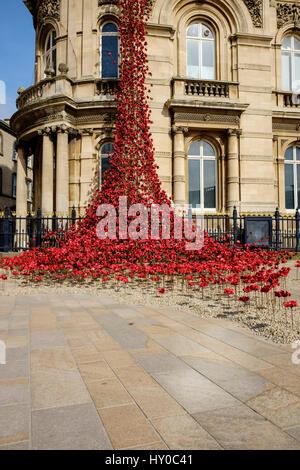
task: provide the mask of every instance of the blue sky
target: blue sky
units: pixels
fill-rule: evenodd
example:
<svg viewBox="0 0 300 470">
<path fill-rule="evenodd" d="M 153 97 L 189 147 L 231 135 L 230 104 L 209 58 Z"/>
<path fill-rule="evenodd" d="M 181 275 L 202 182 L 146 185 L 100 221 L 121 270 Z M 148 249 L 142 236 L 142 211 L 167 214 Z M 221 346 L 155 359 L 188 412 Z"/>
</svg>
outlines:
<svg viewBox="0 0 300 470">
<path fill-rule="evenodd" d="M 6 88 L 6 104 L 1 104 L 1 93 L 0 96 L 0 119 L 9 118 L 15 111 L 15 101 L 17 97 L 17 89 L 21 86 L 26 88 L 33 84 L 34 74 L 35 34 L 31 15 L 21 0 L 0 0 L 0 81 L 5 82 Z"/>
</svg>

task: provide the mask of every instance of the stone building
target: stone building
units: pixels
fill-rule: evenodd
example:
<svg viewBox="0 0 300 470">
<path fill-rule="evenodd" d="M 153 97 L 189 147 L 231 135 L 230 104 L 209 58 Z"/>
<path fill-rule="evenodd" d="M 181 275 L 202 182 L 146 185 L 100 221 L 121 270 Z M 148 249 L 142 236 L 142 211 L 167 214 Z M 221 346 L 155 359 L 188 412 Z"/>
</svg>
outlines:
<svg viewBox="0 0 300 470">
<path fill-rule="evenodd" d="M 248 0 L 153 0 L 152 15 L 148 25 L 148 49 L 152 78 L 154 99 L 151 103 L 153 122 L 152 131 L 161 181 L 168 194 L 173 195 L 177 203 L 190 202 L 204 213 L 230 213 L 235 205 L 241 213 L 264 213 L 272 211 L 278 206 L 282 213 L 293 213 L 300 203 L 300 116 L 297 93 L 300 89 L 300 1 Z M 26 208 L 26 157 L 29 147 L 34 153 L 33 209 L 40 207 L 44 213 L 66 213 L 74 206 L 82 211 L 93 191 L 101 186 L 101 173 L 109 164 L 108 153 L 113 145 L 115 110 L 112 94 L 118 87 L 118 12 L 114 0 L 25 0 L 26 4 L 33 16 L 36 38 L 35 84 L 26 90 L 20 89 L 16 112 L 10 121 L 18 137 L 17 213 L 23 213 Z"/>
<path fill-rule="evenodd" d="M 17 163 L 16 138 L 15 134 L 10 127 L 7 121 L 0 120 L 0 211 L 4 211 L 5 207 L 15 210 L 16 208 L 16 185 L 17 177 L 16 179 Z"/>
</svg>

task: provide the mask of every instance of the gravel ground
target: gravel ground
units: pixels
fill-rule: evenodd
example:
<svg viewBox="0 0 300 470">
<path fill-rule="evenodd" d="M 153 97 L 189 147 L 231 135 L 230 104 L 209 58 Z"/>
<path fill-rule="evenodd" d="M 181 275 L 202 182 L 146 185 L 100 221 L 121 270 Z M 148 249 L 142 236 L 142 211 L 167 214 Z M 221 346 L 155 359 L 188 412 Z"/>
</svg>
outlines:
<svg viewBox="0 0 300 470">
<path fill-rule="evenodd" d="M 300 340 L 300 313 L 299 308 L 294 310 L 294 327 L 292 327 L 292 316 L 290 311 L 280 306 L 278 301 L 276 305 L 272 304 L 268 294 L 264 294 L 263 303 L 259 295 L 257 299 L 257 306 L 253 296 L 249 305 L 244 305 L 232 297 L 224 299 L 223 288 L 210 288 L 204 289 L 204 296 L 202 300 L 202 290 L 191 287 L 182 289 L 182 283 L 180 278 L 177 286 L 173 287 L 173 284 L 166 282 L 166 294 L 158 294 L 158 290 L 163 286 L 141 279 L 125 285 L 115 281 L 110 281 L 102 285 L 101 281 L 89 280 L 81 282 L 59 281 L 54 281 L 33 282 L 27 279 L 17 279 L 10 276 L 7 281 L 0 280 L 0 295 L 34 295 L 42 293 L 72 294 L 80 294 L 103 295 L 113 297 L 116 303 L 151 306 L 155 305 L 172 307 L 176 310 L 181 310 L 202 318 L 221 318 L 237 322 L 249 329 L 257 335 L 262 336 L 277 343 L 289 344 L 296 340 Z M 297 283 L 300 293 L 300 281 L 290 279 L 287 286 L 283 283 L 282 288 L 290 287 Z M 237 292 L 237 296 L 245 294 Z M 294 296 L 289 299 L 298 300 Z"/>
</svg>

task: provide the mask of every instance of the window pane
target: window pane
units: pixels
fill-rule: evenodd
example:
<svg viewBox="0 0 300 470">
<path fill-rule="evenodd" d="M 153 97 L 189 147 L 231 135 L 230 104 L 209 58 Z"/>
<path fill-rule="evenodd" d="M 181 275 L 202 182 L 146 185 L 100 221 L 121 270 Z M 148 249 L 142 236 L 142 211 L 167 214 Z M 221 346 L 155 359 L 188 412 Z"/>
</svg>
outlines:
<svg viewBox="0 0 300 470">
<path fill-rule="evenodd" d="M 56 56 L 57 58 L 56 48 L 54 51 L 53 49 L 51 62 L 51 66 L 56 72 Z"/>
<path fill-rule="evenodd" d="M 103 36 L 102 39 L 102 78 L 118 78 L 118 36 Z"/>
<path fill-rule="evenodd" d="M 297 147 L 296 150 L 296 160 L 299 161 L 300 161 L 300 148 Z"/>
<path fill-rule="evenodd" d="M 213 160 L 205 160 L 204 163 L 204 208 L 208 209 L 212 209 L 216 208 L 216 176 L 215 172 L 216 168 L 216 162 Z"/>
<path fill-rule="evenodd" d="M 214 38 L 214 36 L 210 28 L 207 26 L 203 24 L 201 26 L 201 34 L 203 38 L 212 39 Z"/>
<path fill-rule="evenodd" d="M 51 47 L 51 36 L 49 36 L 47 42 L 46 47 L 46 51 L 48 51 Z"/>
<path fill-rule="evenodd" d="M 282 49 L 289 50 L 291 50 L 291 36 L 288 36 L 284 38 L 282 42 Z"/>
<path fill-rule="evenodd" d="M 215 156 L 215 151 L 211 144 L 210 144 L 207 142 L 203 141 L 203 155 L 206 156 Z"/>
<path fill-rule="evenodd" d="M 291 90 L 291 56 L 289 52 L 283 52 L 282 55 L 282 88 L 287 91 Z"/>
<path fill-rule="evenodd" d="M 291 164 L 285 164 L 285 189 L 286 205 L 286 209 L 294 209 L 294 182 L 293 165 Z"/>
<path fill-rule="evenodd" d="M 293 147 L 290 147 L 286 150 L 285 155 L 285 160 L 293 160 Z"/>
<path fill-rule="evenodd" d="M 101 149 L 101 155 L 107 155 L 108 153 L 112 155 L 114 151 L 114 144 L 112 143 L 108 143 L 104 145 L 103 145 Z"/>
<path fill-rule="evenodd" d="M 300 54 L 295 54 L 294 57 L 294 61 L 295 61 L 294 65 L 295 69 L 295 80 L 293 84 L 293 91 L 299 92 L 300 90 Z"/>
<path fill-rule="evenodd" d="M 215 77 L 215 52 L 214 41 L 203 41 L 202 44 L 202 74 L 201 78 L 210 79 L 214 79 Z"/>
<path fill-rule="evenodd" d="M 199 31 L 198 24 L 194 23 L 195 24 L 192 24 L 188 27 L 187 32 L 187 36 L 192 37 L 197 37 L 199 36 L 198 29 Z"/>
<path fill-rule="evenodd" d="M 200 141 L 194 141 L 189 148 L 188 155 L 191 156 L 200 156 Z"/>
<path fill-rule="evenodd" d="M 103 33 L 118 32 L 118 28 L 115 24 L 111 23 L 108 23 L 103 26 L 102 31 Z"/>
<path fill-rule="evenodd" d="M 189 77 L 195 78 L 199 78 L 199 46 L 200 44 L 198 40 L 192 40 L 188 39 L 187 44 L 187 73 Z"/>
<path fill-rule="evenodd" d="M 189 204 L 191 204 L 193 208 L 200 204 L 200 160 L 193 159 L 189 159 L 188 163 L 189 179 Z"/>
<path fill-rule="evenodd" d="M 294 38 L 294 49 L 298 51 L 300 50 L 300 42 L 295 36 Z"/>
<path fill-rule="evenodd" d="M 103 183 L 105 176 L 105 172 L 106 172 L 110 169 L 110 165 L 109 158 L 105 158 L 105 157 L 101 159 L 101 184 Z"/>
</svg>

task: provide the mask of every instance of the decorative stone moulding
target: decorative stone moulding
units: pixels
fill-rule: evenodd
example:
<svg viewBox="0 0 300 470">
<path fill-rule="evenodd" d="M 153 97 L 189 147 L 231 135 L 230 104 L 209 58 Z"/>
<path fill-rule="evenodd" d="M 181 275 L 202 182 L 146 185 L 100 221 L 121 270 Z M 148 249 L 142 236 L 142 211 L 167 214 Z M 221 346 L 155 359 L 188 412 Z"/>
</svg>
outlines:
<svg viewBox="0 0 300 470">
<path fill-rule="evenodd" d="M 38 24 L 42 24 L 47 19 L 55 19 L 60 22 L 60 0 L 44 0 L 40 2 L 37 12 L 37 22 Z"/>
<path fill-rule="evenodd" d="M 263 0 L 243 0 L 247 7 L 251 16 L 252 21 L 254 26 L 258 28 L 262 28 L 263 26 Z"/>
<path fill-rule="evenodd" d="M 277 24 L 278 28 L 282 27 L 286 24 L 291 22 L 300 24 L 300 5 L 295 3 L 278 2 L 277 5 Z"/>
<path fill-rule="evenodd" d="M 248 9 L 254 26 L 258 28 L 262 28 L 263 26 L 263 0 L 241 0 L 244 2 Z M 151 4 L 153 10 L 154 7 L 156 2 L 156 0 L 151 0 Z M 206 2 L 203 0 L 197 0 L 197 3 L 202 4 Z M 99 0 L 99 4 L 100 2 L 101 1 L 107 1 L 105 0 Z"/>
<path fill-rule="evenodd" d="M 111 14 L 115 16 L 118 16 L 119 12 L 119 10 L 116 4 L 116 1 L 114 0 L 98 0 L 98 6 L 100 7 L 98 17 L 100 18 L 104 15 Z"/>
</svg>

